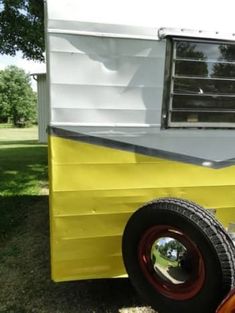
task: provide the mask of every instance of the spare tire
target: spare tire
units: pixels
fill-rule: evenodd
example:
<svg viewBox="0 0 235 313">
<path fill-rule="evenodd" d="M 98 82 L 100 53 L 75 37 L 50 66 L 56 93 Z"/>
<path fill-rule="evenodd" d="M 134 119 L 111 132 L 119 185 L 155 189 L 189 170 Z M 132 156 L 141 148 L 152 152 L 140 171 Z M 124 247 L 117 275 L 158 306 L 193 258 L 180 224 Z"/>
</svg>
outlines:
<svg viewBox="0 0 235 313">
<path fill-rule="evenodd" d="M 235 277 L 235 248 L 231 239 L 222 226 L 209 212 L 194 203 L 184 200 L 172 198 L 163 198 L 144 205 L 131 216 L 125 228 L 123 236 L 122 250 L 125 267 L 131 281 L 138 292 L 150 305 L 160 313 L 214 313 L 219 303 L 234 285 Z"/>
</svg>

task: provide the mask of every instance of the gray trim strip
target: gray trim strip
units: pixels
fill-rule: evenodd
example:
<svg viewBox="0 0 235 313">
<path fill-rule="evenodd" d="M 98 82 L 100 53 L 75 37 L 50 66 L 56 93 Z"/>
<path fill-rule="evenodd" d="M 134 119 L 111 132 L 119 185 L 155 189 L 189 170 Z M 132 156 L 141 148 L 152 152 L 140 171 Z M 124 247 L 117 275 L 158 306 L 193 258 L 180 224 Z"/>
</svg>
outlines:
<svg viewBox="0 0 235 313">
<path fill-rule="evenodd" d="M 98 137 L 80 133 L 75 132 L 59 128 L 48 126 L 48 134 L 51 135 L 63 138 L 75 140 L 87 143 L 94 144 L 111 148 L 113 148 L 145 155 L 150 156 L 162 158 L 180 162 L 187 163 L 209 168 L 218 169 L 235 165 L 235 158 L 230 159 L 222 161 L 214 161 L 185 155 L 167 151 L 136 145 L 105 138 Z"/>
<path fill-rule="evenodd" d="M 196 30 L 189 29 L 175 28 L 160 28 L 158 31 L 158 35 L 160 39 L 164 39 L 169 36 L 172 37 L 176 36 L 177 37 L 184 37 L 200 39 L 205 39 L 233 41 L 235 40 L 235 33 L 225 33 L 216 31 Z"/>
<path fill-rule="evenodd" d="M 142 27 L 130 25 L 123 25 L 103 23 L 88 22 L 84 22 L 71 20 L 69 21 L 67 20 L 49 19 L 48 24 L 47 32 L 50 33 L 59 34 L 59 33 L 71 35 L 85 35 L 89 36 L 110 37 L 122 38 L 155 40 L 159 40 L 158 35 L 158 29 L 154 27 L 147 27 L 142 26 Z"/>
</svg>

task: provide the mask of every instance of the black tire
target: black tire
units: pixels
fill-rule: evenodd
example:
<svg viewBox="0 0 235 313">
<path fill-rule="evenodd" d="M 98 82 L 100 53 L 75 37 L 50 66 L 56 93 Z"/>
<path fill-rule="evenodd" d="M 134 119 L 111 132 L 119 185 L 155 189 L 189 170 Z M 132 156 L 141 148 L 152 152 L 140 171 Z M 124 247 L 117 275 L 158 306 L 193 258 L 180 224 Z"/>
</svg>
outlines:
<svg viewBox="0 0 235 313">
<path fill-rule="evenodd" d="M 155 309 L 160 313 L 214 313 L 216 308 L 223 298 L 234 285 L 235 277 L 235 247 L 230 237 L 219 222 L 207 211 L 194 203 L 184 200 L 172 198 L 163 198 L 147 204 L 134 213 L 129 220 L 126 226 L 123 236 L 122 250 L 124 263 L 131 282 L 139 294 Z M 164 233 L 166 226 L 160 225 L 168 225 L 168 232 L 171 232 L 173 238 L 177 238 L 180 242 L 185 238 L 186 245 L 192 246 L 196 254 L 197 263 L 192 263 L 196 267 L 195 272 L 190 279 L 190 283 L 186 282 L 176 286 L 168 282 L 166 286 L 159 275 L 149 267 L 149 261 L 151 258 L 143 254 L 143 251 L 150 251 L 148 247 L 150 241 L 143 241 L 154 236 L 159 236 L 159 229 Z M 179 231 L 181 237 L 173 236 Z"/>
</svg>

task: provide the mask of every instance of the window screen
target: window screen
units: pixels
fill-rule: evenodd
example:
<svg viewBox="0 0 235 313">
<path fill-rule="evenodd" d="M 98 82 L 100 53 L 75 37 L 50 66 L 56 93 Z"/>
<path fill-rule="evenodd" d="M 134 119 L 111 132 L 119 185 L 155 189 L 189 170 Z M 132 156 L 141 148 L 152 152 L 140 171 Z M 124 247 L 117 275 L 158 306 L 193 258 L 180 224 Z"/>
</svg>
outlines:
<svg viewBox="0 0 235 313">
<path fill-rule="evenodd" d="M 168 125 L 171 127 L 235 127 L 235 44 L 228 43 L 202 42 L 174 39 L 173 42 L 173 56 L 172 65 L 170 99 L 168 117 Z"/>
</svg>

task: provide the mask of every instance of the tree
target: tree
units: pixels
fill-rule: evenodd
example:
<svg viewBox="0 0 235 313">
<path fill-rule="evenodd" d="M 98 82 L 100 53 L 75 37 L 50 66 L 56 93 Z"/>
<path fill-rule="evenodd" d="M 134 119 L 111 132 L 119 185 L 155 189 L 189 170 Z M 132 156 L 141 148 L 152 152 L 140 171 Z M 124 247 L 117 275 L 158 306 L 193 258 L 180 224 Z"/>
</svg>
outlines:
<svg viewBox="0 0 235 313">
<path fill-rule="evenodd" d="M 182 244 L 177 240 L 172 238 L 172 239 L 164 243 L 164 245 L 162 245 L 159 247 L 159 251 L 163 257 L 168 258 L 166 259 L 172 258 L 178 261 L 180 255 L 186 250 Z"/>
<path fill-rule="evenodd" d="M 11 120 L 15 126 L 21 127 L 25 126 L 29 123 L 34 122 L 36 118 L 36 96 L 31 87 L 30 82 L 30 77 L 23 70 L 18 68 L 15 66 L 11 66 L 0 72 L 0 114 L 1 120 Z"/>
<path fill-rule="evenodd" d="M 180 74 L 192 76 L 204 76 L 204 77 L 208 76 L 208 66 L 206 62 L 206 56 L 195 43 L 180 41 L 178 42 L 177 43 L 177 57 L 181 59 L 194 60 L 198 63 L 193 62 L 177 61 L 176 66 L 176 72 L 178 75 L 177 71 L 180 71 Z"/>
<path fill-rule="evenodd" d="M 22 51 L 24 58 L 43 61 L 44 59 L 43 53 L 45 48 L 44 45 L 44 15 L 43 0 L 0 0 L 0 53 L 14 56 L 17 51 Z"/>
</svg>

